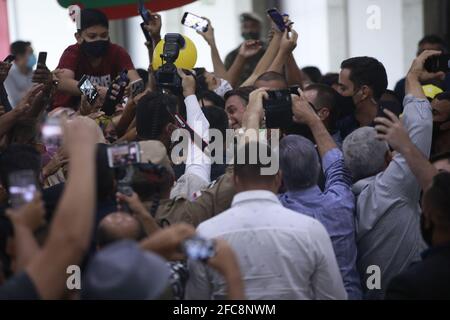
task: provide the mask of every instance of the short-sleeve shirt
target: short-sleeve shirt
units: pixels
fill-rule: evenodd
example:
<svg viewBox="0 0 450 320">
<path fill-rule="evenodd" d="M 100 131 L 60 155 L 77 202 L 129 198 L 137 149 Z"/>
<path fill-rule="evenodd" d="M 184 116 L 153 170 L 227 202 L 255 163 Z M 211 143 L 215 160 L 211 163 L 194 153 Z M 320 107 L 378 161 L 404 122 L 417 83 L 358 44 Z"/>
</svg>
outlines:
<svg viewBox="0 0 450 320">
<path fill-rule="evenodd" d="M 75 80 L 79 81 L 83 75 L 87 75 L 90 81 L 95 85 L 106 87 L 108 87 L 117 76 L 124 70 L 133 70 L 134 66 L 130 57 L 124 48 L 111 43 L 106 54 L 99 65 L 95 67 L 91 65 L 86 54 L 81 49 L 80 44 L 71 45 L 66 49 L 61 57 L 57 69 L 67 69 L 72 70 L 75 74 Z M 57 93 L 54 100 L 54 107 L 70 107 L 74 108 L 79 98 L 75 99 L 69 95 L 62 93 Z"/>
</svg>

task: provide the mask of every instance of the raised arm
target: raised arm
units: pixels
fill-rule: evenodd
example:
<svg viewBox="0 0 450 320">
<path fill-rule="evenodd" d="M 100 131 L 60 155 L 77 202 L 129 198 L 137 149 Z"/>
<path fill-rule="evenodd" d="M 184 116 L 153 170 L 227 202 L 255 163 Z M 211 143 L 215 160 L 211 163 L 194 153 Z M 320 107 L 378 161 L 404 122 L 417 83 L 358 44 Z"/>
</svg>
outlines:
<svg viewBox="0 0 450 320">
<path fill-rule="evenodd" d="M 197 33 L 203 37 L 210 47 L 211 51 L 211 57 L 214 69 L 214 73 L 217 77 L 225 79 L 229 81 L 227 76 L 227 72 L 224 64 L 221 58 L 216 44 L 214 30 L 210 20 L 204 17 L 208 22 L 208 29 L 206 32 L 202 32 L 198 31 Z"/>
<path fill-rule="evenodd" d="M 79 265 L 90 243 L 94 221 L 95 199 L 95 165 L 96 131 L 79 118 L 69 123 L 65 132 L 64 142 L 69 153 L 70 160 L 69 173 L 64 192 L 56 210 L 46 243 L 42 250 L 38 253 L 25 270 L 33 282 L 39 294 L 42 299 L 60 299 L 64 291 L 67 277 L 66 269 L 71 265 Z"/>
<path fill-rule="evenodd" d="M 407 162 L 409 167 L 418 180 L 422 190 L 426 190 L 431 184 L 433 177 L 438 174 L 437 170 L 428 160 L 425 156 L 412 142 L 408 135 L 408 133 L 400 121 L 395 114 L 386 109 L 384 111 L 388 118 L 376 118 L 375 121 L 378 124 L 375 128 L 377 129 L 378 133 L 377 137 L 382 140 L 386 141 L 393 149 L 403 155 Z"/>
<path fill-rule="evenodd" d="M 401 120 L 406 130 L 413 145 L 428 159 L 431 147 L 433 120 L 431 106 L 424 94 L 420 82 L 443 77 L 444 73 L 438 73 L 432 74 L 425 71 L 424 64 L 427 58 L 440 52 L 427 50 L 415 59 L 407 75 L 406 94 L 404 102 L 404 112 Z M 403 154 L 396 154 L 390 164 L 378 181 L 377 186 L 386 189 L 392 193 L 398 193 L 402 196 L 415 202 L 419 200 L 421 186 L 418 183 L 408 163 Z"/>
<path fill-rule="evenodd" d="M 287 28 L 281 39 L 280 46 L 279 50 L 275 58 L 267 71 L 271 71 L 283 74 L 284 68 L 290 56 L 297 46 L 298 35 L 296 31 L 292 29 L 290 33 Z"/>
<path fill-rule="evenodd" d="M 271 65 L 277 54 L 279 49 L 282 36 L 282 33 L 278 32 L 275 32 L 273 37 L 265 53 L 257 65 L 254 71 L 250 77 L 241 85 L 242 87 L 249 86 L 253 85 L 257 78 L 268 70 Z"/>
<path fill-rule="evenodd" d="M 244 41 L 239 49 L 238 53 L 231 66 L 227 72 L 226 78 L 230 83 L 232 87 L 236 87 L 238 84 L 240 75 L 243 68 L 248 59 L 252 57 L 258 53 L 262 48 L 260 41 L 256 40 L 248 40 Z"/>
<path fill-rule="evenodd" d="M 317 114 L 313 109 L 309 103 L 303 92 L 300 89 L 299 92 L 300 96 L 292 95 L 293 106 L 292 107 L 295 122 L 300 123 L 306 124 L 311 129 L 321 157 L 322 159 L 330 150 L 338 148 L 336 144 Z"/>
</svg>

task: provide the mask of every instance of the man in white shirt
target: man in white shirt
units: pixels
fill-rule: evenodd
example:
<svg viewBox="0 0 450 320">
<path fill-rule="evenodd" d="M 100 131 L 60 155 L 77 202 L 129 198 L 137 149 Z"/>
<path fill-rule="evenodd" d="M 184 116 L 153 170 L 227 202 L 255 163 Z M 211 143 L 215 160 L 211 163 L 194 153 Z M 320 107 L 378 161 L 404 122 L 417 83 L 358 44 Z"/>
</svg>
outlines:
<svg viewBox="0 0 450 320">
<path fill-rule="evenodd" d="M 11 106 L 14 108 L 19 102 L 32 85 L 33 68 L 36 63 L 36 57 L 33 52 L 33 49 L 30 42 L 17 41 L 11 44 L 10 49 L 11 54 L 15 55 L 15 60 L 7 77 L 4 83 L 6 91 L 7 91 Z"/>
<path fill-rule="evenodd" d="M 329 236 L 324 227 L 316 220 L 283 207 L 276 196 L 281 183 L 281 175 L 261 175 L 261 168 L 268 167 L 260 164 L 234 164 L 234 183 L 237 194 L 234 198 L 230 209 L 215 217 L 202 223 L 198 228 L 198 234 L 207 238 L 220 238 L 226 240 L 237 254 L 245 286 L 246 297 L 252 300 L 275 299 L 347 299 L 346 293 Z M 189 261 L 190 278 L 187 286 L 186 299 L 222 299 L 226 297 L 225 280 L 201 262 Z M 245 152 L 246 158 L 245 163 L 249 163 L 249 151 L 255 149 L 247 143 L 239 152 Z"/>
</svg>

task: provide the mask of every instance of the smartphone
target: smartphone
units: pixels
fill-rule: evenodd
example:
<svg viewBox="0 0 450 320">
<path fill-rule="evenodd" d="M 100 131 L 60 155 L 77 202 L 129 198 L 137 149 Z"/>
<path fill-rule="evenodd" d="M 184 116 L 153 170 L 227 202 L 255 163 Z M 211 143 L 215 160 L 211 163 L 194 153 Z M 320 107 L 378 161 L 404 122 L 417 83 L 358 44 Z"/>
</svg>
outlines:
<svg viewBox="0 0 450 320">
<path fill-rule="evenodd" d="M 132 98 L 134 98 L 145 91 L 145 85 L 143 80 L 141 79 L 139 79 L 131 83 L 131 94 Z"/>
<path fill-rule="evenodd" d="M 118 168 L 125 167 L 131 165 L 140 163 L 141 159 L 141 153 L 139 144 L 136 142 L 128 144 L 124 144 L 112 145 L 107 148 L 108 163 L 110 168 Z"/>
<path fill-rule="evenodd" d="M 287 89 L 285 90 L 280 90 L 268 91 L 269 98 L 263 101 L 263 105 L 265 112 L 266 128 L 271 129 L 273 128 L 282 129 L 290 127 L 293 121 L 291 90 Z"/>
<path fill-rule="evenodd" d="M 201 32 L 205 32 L 208 30 L 209 24 L 207 20 L 191 13 L 187 12 L 185 12 L 182 19 L 181 23 L 186 26 L 192 28 L 197 31 Z"/>
<path fill-rule="evenodd" d="M 10 54 L 10 55 L 7 56 L 3 61 L 3 62 L 12 63 L 15 59 L 15 55 Z"/>
<path fill-rule="evenodd" d="M 48 52 L 40 52 L 38 56 L 37 66 L 41 65 L 45 66 L 46 65 L 47 53 Z"/>
<path fill-rule="evenodd" d="M 268 10 L 267 13 L 280 31 L 283 32 L 286 30 L 286 27 L 283 15 L 275 8 Z"/>
<path fill-rule="evenodd" d="M 145 6 L 145 1 L 141 0 L 139 0 L 138 7 L 138 11 L 142 18 L 145 24 L 149 24 L 152 18 L 151 19 L 151 14 L 147 8 Z"/>
<path fill-rule="evenodd" d="M 31 170 L 23 170 L 14 172 L 9 175 L 9 185 L 10 201 L 12 208 L 18 208 L 32 201 L 34 198 L 37 191 L 37 184 L 36 177 L 35 173 Z"/>
<path fill-rule="evenodd" d="M 429 57 L 425 62 L 424 67 L 426 71 L 433 73 L 439 72 L 441 71 L 446 73 L 450 72 L 450 54 L 440 54 L 442 55 L 433 56 Z"/>
<path fill-rule="evenodd" d="M 78 84 L 78 87 L 83 95 L 87 97 L 87 101 L 92 105 L 95 101 L 98 98 L 99 94 L 95 87 L 89 79 L 87 75 L 83 75 Z"/>
<path fill-rule="evenodd" d="M 57 148 L 61 146 L 63 131 L 60 119 L 56 117 L 48 117 L 44 123 L 41 129 L 42 140 L 44 144 L 48 147 L 49 146 L 53 146 Z"/>
<path fill-rule="evenodd" d="M 194 260 L 202 261 L 206 261 L 216 255 L 216 250 L 214 241 L 195 236 L 183 242 L 182 247 L 183 251 L 189 259 Z"/>
</svg>

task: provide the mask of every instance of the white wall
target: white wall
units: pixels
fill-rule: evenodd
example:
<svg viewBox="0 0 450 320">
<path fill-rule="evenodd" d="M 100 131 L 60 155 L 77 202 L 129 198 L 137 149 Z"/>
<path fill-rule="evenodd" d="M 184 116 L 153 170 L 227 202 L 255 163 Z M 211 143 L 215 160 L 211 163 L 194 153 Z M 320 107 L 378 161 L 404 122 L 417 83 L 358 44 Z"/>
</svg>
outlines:
<svg viewBox="0 0 450 320">
<path fill-rule="evenodd" d="M 323 72 L 330 70 L 329 39 L 327 11 L 327 0 L 284 0 L 282 10 L 290 15 L 291 20 L 295 22 L 294 28 L 299 34 L 298 45 L 294 54 L 299 65 L 303 67 L 309 65 L 317 66 Z"/>
<path fill-rule="evenodd" d="M 196 44 L 198 55 L 197 66 L 203 66 L 212 71 L 212 65 L 209 47 L 203 39 L 193 30 L 180 25 L 183 13 L 188 11 L 200 16 L 208 17 L 211 21 L 215 30 L 216 40 L 219 50 L 224 59 L 226 54 L 237 47 L 242 41 L 240 33 L 239 15 L 244 12 L 251 11 L 251 0 L 204 0 L 195 2 L 184 7 L 167 11 L 161 13 L 163 21 L 162 36 L 166 33 L 170 32 L 183 34 L 189 37 Z M 135 65 L 146 69 L 148 66 L 148 58 L 144 42 L 145 40 L 140 30 L 139 24 L 141 23 L 140 17 L 128 19 L 129 26 L 128 31 L 129 51 Z"/>
<path fill-rule="evenodd" d="M 68 11 L 60 6 L 56 0 L 8 0 L 8 14 L 10 26 L 10 41 L 13 42 L 17 40 L 31 41 L 36 54 L 40 51 L 48 51 L 47 64 L 51 69 L 56 68 L 60 57 L 65 48 L 70 45 L 75 43 L 74 33 L 76 32 L 76 28 L 69 18 Z"/>
</svg>

